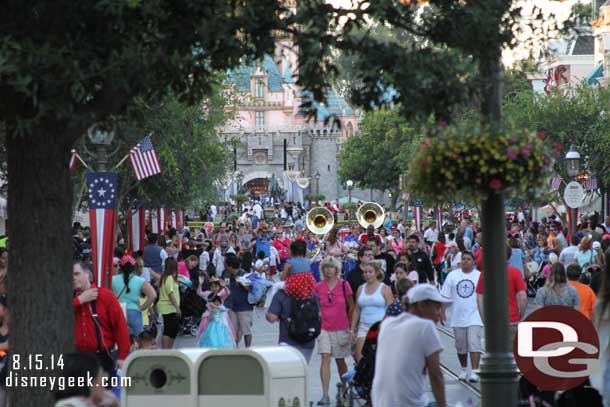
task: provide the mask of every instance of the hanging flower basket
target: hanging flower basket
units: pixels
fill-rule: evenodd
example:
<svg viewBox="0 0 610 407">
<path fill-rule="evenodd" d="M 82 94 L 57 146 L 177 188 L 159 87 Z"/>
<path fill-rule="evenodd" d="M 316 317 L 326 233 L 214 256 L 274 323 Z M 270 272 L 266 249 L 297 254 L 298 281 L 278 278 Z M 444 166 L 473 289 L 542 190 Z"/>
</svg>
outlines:
<svg viewBox="0 0 610 407">
<path fill-rule="evenodd" d="M 421 197 L 436 202 L 445 202 L 455 200 L 478 201 L 488 196 L 490 192 L 503 192 L 509 197 L 531 198 L 541 193 L 539 188 L 545 186 L 551 171 L 554 158 L 560 153 L 562 147 L 549 141 L 543 132 L 532 133 L 522 129 L 505 130 L 499 134 L 492 135 L 491 131 L 479 127 L 451 126 L 442 130 L 439 134 L 424 139 L 418 149 L 409 171 L 409 186 L 411 191 Z"/>
</svg>

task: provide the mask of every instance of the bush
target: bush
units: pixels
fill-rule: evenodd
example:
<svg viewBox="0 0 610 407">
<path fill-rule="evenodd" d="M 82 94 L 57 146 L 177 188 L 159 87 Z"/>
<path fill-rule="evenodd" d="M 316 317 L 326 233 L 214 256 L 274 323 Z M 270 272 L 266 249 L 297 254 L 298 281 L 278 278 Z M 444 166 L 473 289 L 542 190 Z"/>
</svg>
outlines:
<svg viewBox="0 0 610 407">
<path fill-rule="evenodd" d="M 325 200 L 325 196 L 321 194 L 306 194 L 304 197 L 305 200 L 311 202 L 316 202 L 323 201 Z"/>
</svg>

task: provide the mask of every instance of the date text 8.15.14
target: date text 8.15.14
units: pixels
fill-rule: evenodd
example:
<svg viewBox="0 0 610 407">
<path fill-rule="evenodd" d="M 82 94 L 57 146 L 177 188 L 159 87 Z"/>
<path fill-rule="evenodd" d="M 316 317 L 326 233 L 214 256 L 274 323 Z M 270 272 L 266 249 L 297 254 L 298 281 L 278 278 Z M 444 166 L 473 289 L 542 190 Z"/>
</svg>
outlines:
<svg viewBox="0 0 610 407">
<path fill-rule="evenodd" d="M 28 354 L 24 355 L 16 354 L 11 355 L 12 370 L 15 371 L 41 371 L 48 370 L 63 369 L 64 363 L 62 354 L 57 355 L 53 354 Z"/>
</svg>

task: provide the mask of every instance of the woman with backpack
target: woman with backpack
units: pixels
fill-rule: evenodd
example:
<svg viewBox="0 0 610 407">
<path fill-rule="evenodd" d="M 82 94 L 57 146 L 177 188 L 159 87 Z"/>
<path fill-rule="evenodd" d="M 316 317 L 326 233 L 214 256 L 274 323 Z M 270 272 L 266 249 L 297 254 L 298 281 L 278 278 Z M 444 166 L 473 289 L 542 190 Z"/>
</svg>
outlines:
<svg viewBox="0 0 610 407">
<path fill-rule="evenodd" d="M 321 312 L 321 332 L 317 339 L 318 351 L 322 357 L 320 372 L 323 394 L 322 398 L 317 404 L 323 406 L 330 404 L 329 390 L 331 357 L 335 359 L 340 378 L 347 370 L 347 365 L 344 358 L 351 356 L 351 337 L 349 316 L 354 307 L 353 293 L 349 284 L 339 277 L 343 265 L 336 257 L 328 256 L 321 263 L 322 281 L 317 284 L 315 290 L 320 302 Z"/>
</svg>

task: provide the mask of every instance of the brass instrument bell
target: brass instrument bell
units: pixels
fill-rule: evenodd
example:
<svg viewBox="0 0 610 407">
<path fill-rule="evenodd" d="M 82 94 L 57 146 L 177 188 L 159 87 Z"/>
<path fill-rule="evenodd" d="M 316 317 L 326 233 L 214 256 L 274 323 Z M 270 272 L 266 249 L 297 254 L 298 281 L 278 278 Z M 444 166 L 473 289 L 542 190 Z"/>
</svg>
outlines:
<svg viewBox="0 0 610 407">
<path fill-rule="evenodd" d="M 317 207 L 312 209 L 307 213 L 306 220 L 306 226 L 308 230 L 317 235 L 325 235 L 333 228 L 334 224 L 334 218 L 332 213 L 327 209 L 323 207 Z"/>
<path fill-rule="evenodd" d="M 369 202 L 362 205 L 358 210 L 356 215 L 358 222 L 362 227 L 366 229 L 370 224 L 376 229 L 383 225 L 385 218 L 385 213 L 382 207 L 378 204 L 374 202 Z"/>
</svg>

